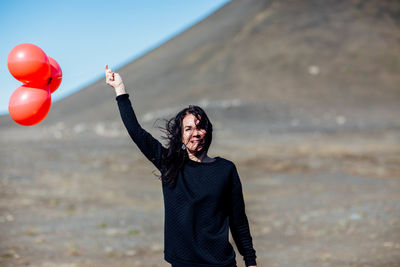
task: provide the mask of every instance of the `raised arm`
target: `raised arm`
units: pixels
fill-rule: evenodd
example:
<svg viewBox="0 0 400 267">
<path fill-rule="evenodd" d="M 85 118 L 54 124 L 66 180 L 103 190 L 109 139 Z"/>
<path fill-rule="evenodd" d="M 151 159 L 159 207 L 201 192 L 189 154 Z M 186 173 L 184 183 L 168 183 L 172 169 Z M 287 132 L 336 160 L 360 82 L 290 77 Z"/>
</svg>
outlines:
<svg viewBox="0 0 400 267">
<path fill-rule="evenodd" d="M 136 144 L 143 154 L 161 171 L 162 167 L 162 159 L 165 152 L 166 154 L 166 150 L 159 141 L 152 136 L 152 135 L 142 128 L 138 121 L 132 106 L 129 96 L 126 91 L 125 87 L 119 74 L 111 71 L 106 64 L 105 68 L 106 74 L 106 83 L 115 88 L 116 98 L 122 120 L 128 132 L 132 139 Z"/>
<path fill-rule="evenodd" d="M 229 218 L 229 223 L 232 236 L 235 242 L 239 252 L 242 255 L 245 262 L 246 266 L 256 266 L 256 252 L 253 247 L 248 220 L 245 211 L 245 205 L 243 196 L 242 187 L 239 176 L 237 170 L 234 165 L 232 171 L 231 204 Z"/>
</svg>

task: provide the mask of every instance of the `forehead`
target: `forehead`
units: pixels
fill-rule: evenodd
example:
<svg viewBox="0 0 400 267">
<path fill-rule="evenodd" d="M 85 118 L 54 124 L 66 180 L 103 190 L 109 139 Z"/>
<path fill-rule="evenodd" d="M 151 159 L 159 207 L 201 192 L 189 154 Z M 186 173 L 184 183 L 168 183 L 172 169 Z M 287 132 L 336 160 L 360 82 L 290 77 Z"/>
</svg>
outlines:
<svg viewBox="0 0 400 267">
<path fill-rule="evenodd" d="M 193 126 L 198 124 L 199 122 L 199 121 L 193 114 L 190 114 L 186 115 L 183 119 L 182 124 L 183 122 L 183 127 L 189 126 Z"/>
</svg>

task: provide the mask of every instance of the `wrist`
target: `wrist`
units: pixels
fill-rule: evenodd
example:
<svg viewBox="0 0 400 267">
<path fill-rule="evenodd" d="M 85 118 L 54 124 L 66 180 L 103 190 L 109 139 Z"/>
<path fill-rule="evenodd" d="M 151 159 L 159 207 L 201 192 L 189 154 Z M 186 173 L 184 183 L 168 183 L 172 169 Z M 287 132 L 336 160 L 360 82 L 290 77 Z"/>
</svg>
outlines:
<svg viewBox="0 0 400 267">
<path fill-rule="evenodd" d="M 115 91 L 117 96 L 119 95 L 126 94 L 125 86 L 122 84 L 115 88 Z"/>
</svg>

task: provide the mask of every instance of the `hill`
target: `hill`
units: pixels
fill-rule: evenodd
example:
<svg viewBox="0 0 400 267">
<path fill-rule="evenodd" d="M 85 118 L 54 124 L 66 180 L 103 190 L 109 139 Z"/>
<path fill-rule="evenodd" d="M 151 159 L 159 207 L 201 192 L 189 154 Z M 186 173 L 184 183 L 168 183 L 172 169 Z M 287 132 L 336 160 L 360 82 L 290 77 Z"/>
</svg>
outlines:
<svg viewBox="0 0 400 267">
<path fill-rule="evenodd" d="M 400 44 L 400 3 L 395 1 L 232 1 L 204 20 L 145 55 L 118 70 L 125 82 L 134 104 L 135 110 L 145 121 L 172 116 L 179 108 L 192 104 L 202 105 L 218 120 L 235 123 L 257 121 L 265 125 L 283 124 L 283 129 L 318 128 L 332 128 L 342 124 L 360 128 L 376 124 L 384 127 L 398 125 L 400 92 Z M 47 127 L 61 122 L 70 127 L 83 123 L 108 122 L 119 120 L 113 91 L 101 80 L 54 104 L 47 118 L 38 127 Z M 1 128 L 15 127 L 8 116 L 3 116 L 0 121 Z M 387 122 L 382 125 L 382 117 Z"/>
</svg>

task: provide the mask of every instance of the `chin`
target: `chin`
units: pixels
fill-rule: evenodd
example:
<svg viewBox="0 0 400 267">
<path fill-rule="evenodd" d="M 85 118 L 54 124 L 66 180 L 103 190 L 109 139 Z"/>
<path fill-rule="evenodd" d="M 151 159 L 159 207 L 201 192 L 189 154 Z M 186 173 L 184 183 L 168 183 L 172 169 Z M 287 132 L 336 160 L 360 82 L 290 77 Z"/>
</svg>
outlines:
<svg viewBox="0 0 400 267">
<path fill-rule="evenodd" d="M 201 147 L 202 148 L 197 148 L 193 150 L 193 149 L 188 148 L 189 152 L 193 154 L 198 154 L 203 152 L 203 148 Z"/>
<path fill-rule="evenodd" d="M 193 152 L 195 152 L 195 154 L 200 154 L 204 152 L 204 150 L 202 146 L 201 148 L 197 149 Z"/>
</svg>

